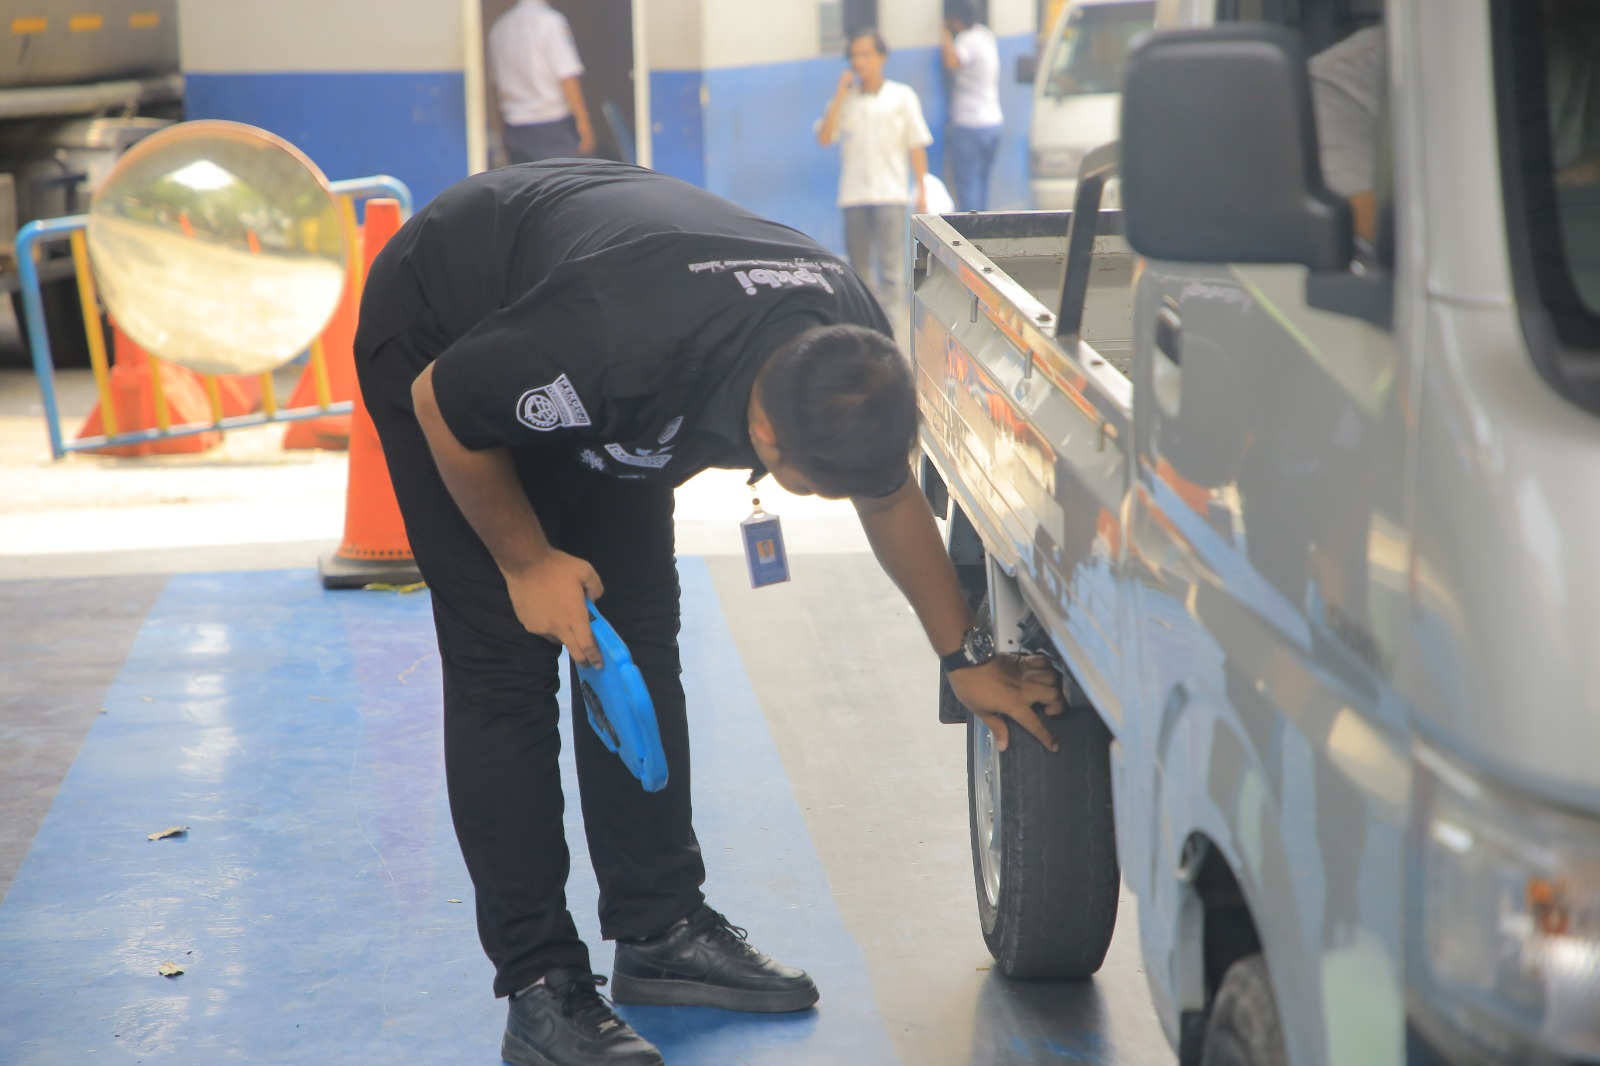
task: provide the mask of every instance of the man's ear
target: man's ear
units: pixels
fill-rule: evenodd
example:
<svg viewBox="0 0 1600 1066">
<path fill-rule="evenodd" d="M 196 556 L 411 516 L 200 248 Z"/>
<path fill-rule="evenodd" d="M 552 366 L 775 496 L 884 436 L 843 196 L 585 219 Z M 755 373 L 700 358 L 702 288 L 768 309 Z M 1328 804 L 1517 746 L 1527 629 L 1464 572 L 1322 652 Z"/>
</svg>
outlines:
<svg viewBox="0 0 1600 1066">
<path fill-rule="evenodd" d="M 749 431 L 752 440 L 766 448 L 776 448 L 777 438 L 768 416 L 761 402 L 758 387 L 752 394 L 747 416 Z"/>
<path fill-rule="evenodd" d="M 750 420 L 749 431 L 752 438 L 764 447 L 777 448 L 777 437 L 770 422 L 762 415 L 758 415 Z"/>
</svg>

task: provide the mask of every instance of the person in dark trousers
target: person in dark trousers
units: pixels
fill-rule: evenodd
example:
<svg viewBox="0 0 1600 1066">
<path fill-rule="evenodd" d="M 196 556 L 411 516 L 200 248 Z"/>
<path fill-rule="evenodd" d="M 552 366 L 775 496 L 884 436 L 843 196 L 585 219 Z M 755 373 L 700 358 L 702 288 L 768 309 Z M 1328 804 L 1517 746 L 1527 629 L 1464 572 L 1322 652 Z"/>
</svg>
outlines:
<svg viewBox="0 0 1600 1066">
<path fill-rule="evenodd" d="M 495 21 L 488 36 L 488 67 L 502 121 L 502 143 L 508 162 L 517 163 L 589 155 L 595 147 L 595 137 L 581 82 L 584 71 L 567 19 L 544 0 L 519 0 Z"/>
<path fill-rule="evenodd" d="M 475 891 L 479 937 L 495 967 L 494 994 L 512 997 L 501 1052 L 513 1064 L 659 1064 L 659 1053 L 610 1009 L 565 903 L 568 860 L 558 762 L 558 654 L 590 665 L 600 660 L 583 601 L 592 597 L 629 647 L 654 702 L 670 775 L 665 790 L 648 794 L 584 723 L 573 729 L 584 825 L 599 886 L 602 936 L 617 941 L 612 987 L 616 1001 L 778 1012 L 808 1008 L 819 996 L 809 975 L 764 956 L 703 898 L 704 863 L 691 820 L 688 734 L 678 646 L 679 592 L 673 549 L 673 488 L 705 467 L 748 468 L 795 492 L 852 498 L 875 554 L 917 611 L 959 697 L 1005 738 L 1008 718 L 1054 748 L 1040 714 L 1064 710 L 1057 677 L 1042 659 L 999 656 L 969 613 L 927 504 L 908 471 L 916 417 L 911 371 L 880 309 L 851 270 L 809 238 L 681 181 L 622 163 L 565 160 L 506 167 L 460 181 L 414 215 L 372 264 L 355 343 L 361 390 L 381 438 L 411 545 L 431 592 L 443 672 L 445 762 L 453 822 Z"/>
</svg>

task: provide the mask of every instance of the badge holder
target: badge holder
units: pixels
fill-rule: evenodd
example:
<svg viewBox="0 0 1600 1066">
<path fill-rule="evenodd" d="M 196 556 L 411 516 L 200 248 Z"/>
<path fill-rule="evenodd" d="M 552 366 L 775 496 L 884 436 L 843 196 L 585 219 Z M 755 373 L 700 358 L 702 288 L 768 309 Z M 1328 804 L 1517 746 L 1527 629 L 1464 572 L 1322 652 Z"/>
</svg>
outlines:
<svg viewBox="0 0 1600 1066">
<path fill-rule="evenodd" d="M 668 782 L 668 769 L 652 701 L 641 674 L 622 639 L 590 602 L 586 600 L 591 628 L 602 657 L 603 667 L 577 666 L 579 686 L 590 725 L 607 749 L 618 755 L 647 792 L 659 792 Z"/>
<path fill-rule="evenodd" d="M 763 511 L 759 498 L 753 497 L 753 513 L 740 524 L 752 589 L 790 581 L 789 565 L 778 516 Z"/>
</svg>

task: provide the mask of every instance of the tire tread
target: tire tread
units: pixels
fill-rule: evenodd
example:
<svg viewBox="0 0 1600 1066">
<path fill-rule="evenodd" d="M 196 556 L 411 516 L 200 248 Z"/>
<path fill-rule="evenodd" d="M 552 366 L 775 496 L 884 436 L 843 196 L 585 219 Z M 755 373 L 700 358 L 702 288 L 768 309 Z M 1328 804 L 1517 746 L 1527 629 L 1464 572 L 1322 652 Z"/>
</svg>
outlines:
<svg viewBox="0 0 1600 1066">
<path fill-rule="evenodd" d="M 1060 717 L 1045 720 L 1062 750 L 1052 754 L 1018 728 L 1012 731 L 1012 743 L 1001 756 L 1003 853 L 999 907 L 990 909 L 985 898 L 977 849 L 976 781 L 970 766 L 974 724 L 969 722 L 969 813 L 973 845 L 974 878 L 985 941 L 1003 974 L 1022 979 L 1082 979 L 1093 975 L 1102 964 L 1114 930 L 1119 901 L 1120 873 L 1115 847 L 1109 760 L 1109 734 L 1091 706 L 1073 705 Z"/>
</svg>

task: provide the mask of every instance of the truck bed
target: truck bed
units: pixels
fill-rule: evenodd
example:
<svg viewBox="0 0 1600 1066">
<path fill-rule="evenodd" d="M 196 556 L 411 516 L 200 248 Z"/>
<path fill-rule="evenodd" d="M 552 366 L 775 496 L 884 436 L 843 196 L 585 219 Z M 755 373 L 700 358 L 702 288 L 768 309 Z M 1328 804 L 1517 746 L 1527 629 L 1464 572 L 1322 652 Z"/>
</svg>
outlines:
<svg viewBox="0 0 1600 1066">
<path fill-rule="evenodd" d="M 1069 212 L 968 213 L 940 216 L 940 220 L 1047 312 L 1058 312 L 1065 274 Z M 1121 212 L 1102 211 L 1100 236 L 1096 237 L 1089 290 L 1085 303 L 1082 338 L 1125 376 L 1129 373 L 1132 347 L 1130 327 L 1134 255 L 1121 235 Z"/>
<path fill-rule="evenodd" d="M 1080 243 L 1074 270 L 1083 270 L 1063 298 L 1069 255 L 1070 212 L 1034 212 L 919 216 L 912 222 L 916 251 L 912 308 L 912 356 L 915 363 L 923 452 L 997 564 L 1015 577 L 1032 610 L 1092 699 L 1115 720 L 1117 691 L 1102 671 L 1120 656 L 1109 593 L 1110 545 L 1117 543 L 1132 429 L 1132 283 L 1135 258 L 1122 236 L 1120 211 L 1103 211 L 1096 217 L 1092 244 Z"/>
</svg>

